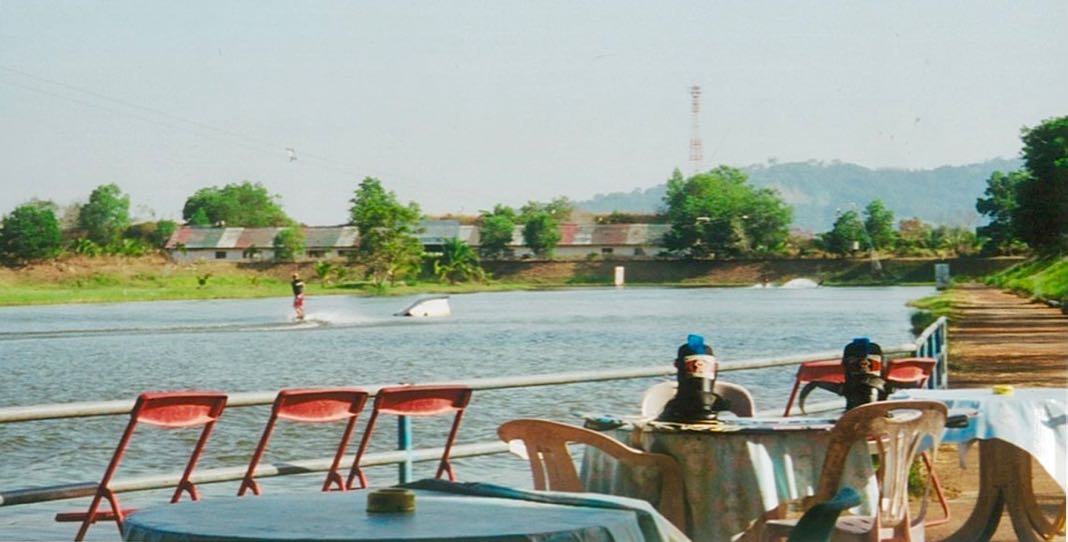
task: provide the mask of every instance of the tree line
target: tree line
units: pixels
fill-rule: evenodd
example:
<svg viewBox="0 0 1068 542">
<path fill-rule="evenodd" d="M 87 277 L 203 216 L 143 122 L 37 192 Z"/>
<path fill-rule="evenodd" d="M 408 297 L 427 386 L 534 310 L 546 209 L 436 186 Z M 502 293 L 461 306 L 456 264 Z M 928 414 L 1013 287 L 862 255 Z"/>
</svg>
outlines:
<svg viewBox="0 0 1068 542">
<path fill-rule="evenodd" d="M 976 210 L 990 218 L 990 223 L 977 229 L 978 234 L 985 240 L 984 249 L 990 253 L 1011 253 L 1028 247 L 1041 254 L 1061 253 L 1068 248 L 1068 116 L 1047 119 L 1036 127 L 1023 129 L 1021 133 L 1023 168 L 1006 173 L 998 171 L 991 174 L 983 197 L 977 199 Z"/>
<path fill-rule="evenodd" d="M 990 217 L 990 223 L 974 231 L 961 227 L 936 226 L 911 217 L 895 222 L 895 214 L 876 198 L 864 207 L 840 211 L 831 230 L 809 237 L 790 231 L 793 210 L 774 189 L 752 187 L 742 169 L 723 166 L 685 178 L 677 168 L 668 180 L 661 211 L 655 216 L 633 217 L 617 212 L 597 219 L 605 224 L 652 221 L 671 225 L 661 244 L 667 251 L 664 256 L 678 258 L 727 258 L 777 256 L 848 256 L 860 252 L 924 255 L 970 254 L 980 250 L 994 255 L 1031 249 L 1041 252 L 1064 250 L 1068 235 L 1068 116 L 1045 121 L 1022 132 L 1024 169 L 991 175 L 985 195 L 977 201 L 976 210 Z M 161 248 L 178 226 L 171 220 L 131 223 L 128 197 L 113 183 L 94 188 L 87 201 L 61 210 L 51 201 L 32 201 L 17 207 L 0 221 L 0 259 L 11 266 L 54 257 L 64 252 L 87 255 L 110 254 L 138 255 Z M 433 273 L 446 282 L 484 279 L 479 260 L 509 257 L 516 228 L 521 227 L 523 243 L 539 258 L 551 258 L 560 239 L 559 224 L 569 221 L 576 210 L 569 198 L 559 197 L 547 202 L 530 201 L 517 209 L 501 204 L 480 212 L 476 220 L 481 240 L 477 251 L 460 240 L 450 239 L 430 261 Z M 349 222 L 361 232 L 354 256 L 374 284 L 388 284 L 420 271 L 427 261 L 417 237 L 423 213 L 415 202 L 403 203 L 377 179 L 369 176 L 358 184 L 350 201 Z M 304 251 L 303 229 L 283 211 L 279 196 L 270 194 L 261 183 L 243 182 L 199 189 L 186 200 L 181 213 L 185 224 L 202 226 L 281 227 L 271 246 L 277 260 L 293 260 Z"/>
</svg>

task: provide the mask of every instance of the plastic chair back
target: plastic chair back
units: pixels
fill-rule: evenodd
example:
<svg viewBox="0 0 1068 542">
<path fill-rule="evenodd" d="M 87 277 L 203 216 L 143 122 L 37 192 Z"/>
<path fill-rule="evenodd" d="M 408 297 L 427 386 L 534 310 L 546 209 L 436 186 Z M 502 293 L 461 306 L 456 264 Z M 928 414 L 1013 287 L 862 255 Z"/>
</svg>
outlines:
<svg viewBox="0 0 1068 542">
<path fill-rule="evenodd" d="M 723 381 L 717 380 L 713 389 L 714 393 L 728 401 L 730 411 L 739 417 L 752 417 L 756 409 L 753 397 L 743 386 Z M 668 401 L 674 397 L 677 387 L 677 382 L 662 382 L 649 387 L 643 394 L 641 404 L 641 412 L 643 417 L 652 418 L 659 416 Z"/>
<path fill-rule="evenodd" d="M 884 540 L 909 540 L 913 520 L 909 517 L 908 496 L 908 476 L 911 465 L 925 448 L 936 449 L 944 431 L 947 409 L 943 403 L 930 401 L 890 401 L 866 404 L 848 411 L 835 423 L 815 496 L 816 501 L 831 499 L 838 490 L 846 459 L 852 446 L 859 442 L 868 442 L 870 448 L 878 451 L 876 476 L 879 483 L 880 504 L 870 528 L 878 532 L 885 528 L 892 530 L 888 536 L 879 536 Z M 922 518 L 925 513 L 927 499 L 925 494 L 918 521 L 919 537 L 922 541 Z"/>
<path fill-rule="evenodd" d="M 324 423 L 347 420 L 341 439 L 336 449 L 333 461 L 322 487 L 322 491 L 329 491 L 333 485 L 336 490 L 345 490 L 345 485 L 338 470 L 355 426 L 357 418 L 364 406 L 369 395 L 366 391 L 355 388 L 330 388 L 328 389 L 293 389 L 281 390 L 276 397 L 266 426 L 248 467 L 238 491 L 238 496 L 243 496 L 250 488 L 255 495 L 261 495 L 261 487 L 254 478 L 256 468 L 266 450 L 269 439 L 278 420 L 281 419 L 299 423 Z"/>
<path fill-rule="evenodd" d="M 548 420 L 532 419 L 517 419 L 506 422 L 498 427 L 498 435 L 505 442 L 519 440 L 524 444 L 532 471 L 535 490 L 545 490 L 581 492 L 584 488 L 567 447 L 567 443 L 579 443 L 594 447 L 631 467 L 651 467 L 658 471 L 660 480 L 659 503 L 653 503 L 662 514 L 681 530 L 686 528 L 683 500 L 684 490 L 682 471 L 675 459 L 668 455 L 644 452 L 630 447 L 612 438 L 592 430 Z"/>
<path fill-rule="evenodd" d="M 364 433 L 346 482 L 346 489 L 353 488 L 354 481 L 358 479 L 360 488 L 367 488 L 367 480 L 360 463 L 367 449 L 379 415 L 383 413 L 401 416 L 433 416 L 454 413 L 454 418 L 435 477 L 440 479 L 444 472 L 450 481 L 455 481 L 455 477 L 449 458 L 452 446 L 456 438 L 464 411 L 471 398 L 472 390 L 465 386 L 413 386 L 384 387 L 378 390 L 376 394 L 372 413 Z"/>
<path fill-rule="evenodd" d="M 886 371 L 883 377 L 893 388 L 923 388 L 933 373 L 937 362 L 934 358 L 913 357 L 911 358 L 902 358 L 889 360 L 886 365 Z"/>
<path fill-rule="evenodd" d="M 179 501 L 183 492 L 188 492 L 192 500 L 199 500 L 199 493 L 190 478 L 217 419 L 222 415 L 228 396 L 219 393 L 190 391 L 186 392 L 146 392 L 139 395 L 131 411 L 130 419 L 110 461 L 87 511 L 56 514 L 55 520 L 81 522 L 80 528 L 75 538 L 76 542 L 82 540 L 91 525 L 99 520 L 114 519 L 121 535 L 125 516 L 133 510 L 121 508 L 117 495 L 109 486 L 138 424 L 142 423 L 168 429 L 204 426 L 192 451 L 181 478 L 170 500 L 173 504 Z M 103 499 L 109 501 L 110 511 L 99 511 Z"/>
</svg>

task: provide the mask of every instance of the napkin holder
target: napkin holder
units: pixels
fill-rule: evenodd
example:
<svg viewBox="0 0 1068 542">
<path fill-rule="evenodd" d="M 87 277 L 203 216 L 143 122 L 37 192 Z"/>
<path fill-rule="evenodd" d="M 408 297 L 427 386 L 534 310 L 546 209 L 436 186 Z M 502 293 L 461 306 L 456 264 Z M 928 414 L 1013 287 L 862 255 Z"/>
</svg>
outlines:
<svg viewBox="0 0 1068 542">
<path fill-rule="evenodd" d="M 415 511 L 415 493 L 411 490 L 400 488 L 385 488 L 371 491 L 367 494 L 367 512 L 372 513 L 409 513 Z"/>
</svg>

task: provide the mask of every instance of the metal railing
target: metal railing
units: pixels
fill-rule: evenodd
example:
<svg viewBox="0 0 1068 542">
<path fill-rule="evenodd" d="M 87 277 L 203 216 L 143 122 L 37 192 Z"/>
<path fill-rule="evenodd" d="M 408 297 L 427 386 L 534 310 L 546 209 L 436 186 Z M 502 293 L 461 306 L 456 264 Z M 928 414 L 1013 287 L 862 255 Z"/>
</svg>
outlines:
<svg viewBox="0 0 1068 542">
<path fill-rule="evenodd" d="M 916 356 L 921 357 L 928 357 L 936 359 L 935 371 L 928 383 L 928 388 L 946 388 L 948 381 L 948 354 L 949 350 L 948 339 L 948 319 L 943 315 L 924 330 L 916 340 Z"/>
<path fill-rule="evenodd" d="M 462 384 L 476 390 L 494 390 L 637 379 L 671 375 L 676 371 L 672 364 L 624 369 L 476 379 L 462 382 L 438 382 L 426 384 Z M 99 416 L 127 415 L 134 405 L 131 400 L 51 404 L 0 408 L 0 424 Z M 439 460 L 443 448 L 412 449 L 411 424 L 402 416 L 397 426 L 399 450 L 367 454 L 360 464 L 366 466 L 398 465 L 398 477 L 401 484 L 410 480 L 412 463 Z M 59 485 L 0 490 L 0 507 L 92 496 L 97 488 L 97 480 Z M 915 343 L 884 349 L 885 356 L 896 357 L 913 355 L 935 358 L 938 362 L 936 370 L 939 377 L 938 387 L 944 387 L 946 378 L 947 350 L 945 318 L 941 318 L 923 332 Z M 720 365 L 720 373 L 798 365 L 802 362 L 838 358 L 841 351 L 835 350 L 800 355 L 768 357 L 734 361 Z M 333 458 L 319 458 L 275 464 L 261 463 L 257 468 L 256 477 L 261 478 L 328 471 Z M 138 491 L 174 487 L 180 479 L 180 472 L 162 475 L 140 476 L 113 481 L 110 487 L 117 492 Z M 507 445 L 497 440 L 454 445 L 449 458 L 465 458 L 503 453 L 509 451 Z M 198 484 L 241 480 L 248 465 L 198 470 L 191 479 Z M 229 397 L 227 408 L 273 404 L 277 391 L 233 393 Z M 372 395 L 382 387 L 395 384 L 364 386 Z M 345 460 L 350 463 L 354 456 L 348 455 Z"/>
</svg>

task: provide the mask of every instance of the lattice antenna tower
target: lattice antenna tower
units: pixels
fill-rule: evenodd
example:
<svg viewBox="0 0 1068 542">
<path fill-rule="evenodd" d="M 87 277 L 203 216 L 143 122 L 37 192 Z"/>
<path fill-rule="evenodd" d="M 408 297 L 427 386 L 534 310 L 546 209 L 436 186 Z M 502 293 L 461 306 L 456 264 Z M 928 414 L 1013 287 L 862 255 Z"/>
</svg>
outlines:
<svg viewBox="0 0 1068 542">
<path fill-rule="evenodd" d="M 701 90 L 699 85 L 694 85 L 690 87 L 690 92 L 692 99 L 692 131 L 690 145 L 690 154 L 689 158 L 695 175 L 700 172 L 702 167 L 703 155 L 703 148 L 700 133 L 699 119 Z"/>
</svg>

